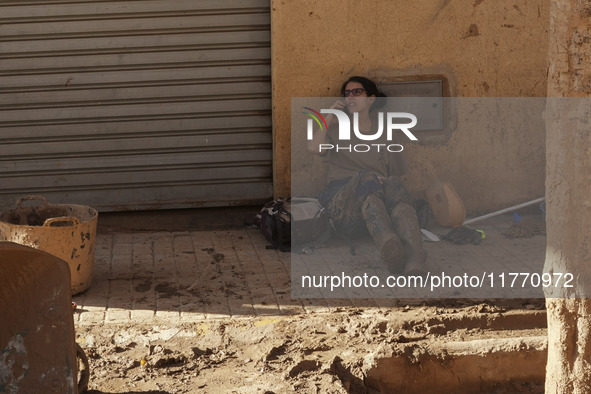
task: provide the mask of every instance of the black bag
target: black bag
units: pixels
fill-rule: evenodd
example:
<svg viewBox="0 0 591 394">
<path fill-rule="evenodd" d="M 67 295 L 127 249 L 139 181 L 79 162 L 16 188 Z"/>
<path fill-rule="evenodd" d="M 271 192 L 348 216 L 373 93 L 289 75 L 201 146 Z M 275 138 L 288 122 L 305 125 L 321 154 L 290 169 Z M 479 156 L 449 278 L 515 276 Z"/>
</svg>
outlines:
<svg viewBox="0 0 591 394">
<path fill-rule="evenodd" d="M 289 212 L 284 208 L 285 204 L 285 200 L 281 198 L 271 201 L 265 204 L 255 218 L 255 224 L 263 234 L 266 240 L 271 243 L 272 248 L 286 252 L 290 251 L 291 241 L 291 235 L 290 226 L 291 218 Z"/>
<path fill-rule="evenodd" d="M 332 226 L 325 210 L 317 199 L 296 197 L 288 200 L 280 199 L 271 201 L 264 206 L 255 218 L 255 224 L 271 244 L 271 247 L 285 252 L 315 247 L 327 241 L 330 237 Z"/>
</svg>

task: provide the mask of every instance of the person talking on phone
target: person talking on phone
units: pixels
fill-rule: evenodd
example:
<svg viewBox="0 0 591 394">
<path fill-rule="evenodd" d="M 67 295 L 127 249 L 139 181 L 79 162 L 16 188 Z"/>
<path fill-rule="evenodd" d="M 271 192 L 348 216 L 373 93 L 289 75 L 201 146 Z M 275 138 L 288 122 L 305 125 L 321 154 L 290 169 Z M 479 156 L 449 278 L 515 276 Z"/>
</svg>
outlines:
<svg viewBox="0 0 591 394">
<path fill-rule="evenodd" d="M 425 263 L 427 254 L 422 245 L 422 236 L 416 212 L 413 206 L 413 200 L 399 178 L 407 169 L 401 150 L 393 152 L 383 147 L 394 141 L 372 141 L 372 151 L 350 149 L 358 143 L 365 147 L 370 145 L 351 130 L 348 150 L 346 146 L 338 149 L 318 149 L 322 146 L 339 146 L 339 124 L 337 116 L 332 112 L 325 117 L 328 128 L 327 132 L 316 130 L 308 144 L 308 150 L 313 153 L 328 156 L 328 184 L 318 198 L 327 209 L 337 233 L 346 237 L 357 235 L 362 231 L 368 231 L 371 236 L 390 272 L 395 274 L 414 275 L 422 275 L 426 274 Z M 353 76 L 343 83 L 341 90 L 342 99 L 337 100 L 330 109 L 343 111 L 351 117 L 350 127 L 357 127 L 357 131 L 364 135 L 372 135 L 377 133 L 379 125 L 378 111 L 385 103 L 386 97 L 372 80 L 361 76 Z"/>
</svg>

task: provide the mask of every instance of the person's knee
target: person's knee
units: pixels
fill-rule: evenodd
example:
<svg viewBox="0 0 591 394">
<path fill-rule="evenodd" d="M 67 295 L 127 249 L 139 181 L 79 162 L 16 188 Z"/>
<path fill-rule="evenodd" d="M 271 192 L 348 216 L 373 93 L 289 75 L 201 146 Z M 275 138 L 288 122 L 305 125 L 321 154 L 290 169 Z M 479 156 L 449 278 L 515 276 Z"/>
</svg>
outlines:
<svg viewBox="0 0 591 394">
<path fill-rule="evenodd" d="M 365 197 L 362 204 L 362 213 L 366 213 L 368 209 L 374 209 L 372 210 L 378 209 L 386 211 L 385 210 L 385 206 L 384 202 L 380 197 L 380 196 L 374 193 L 372 193 L 365 196 Z"/>
</svg>

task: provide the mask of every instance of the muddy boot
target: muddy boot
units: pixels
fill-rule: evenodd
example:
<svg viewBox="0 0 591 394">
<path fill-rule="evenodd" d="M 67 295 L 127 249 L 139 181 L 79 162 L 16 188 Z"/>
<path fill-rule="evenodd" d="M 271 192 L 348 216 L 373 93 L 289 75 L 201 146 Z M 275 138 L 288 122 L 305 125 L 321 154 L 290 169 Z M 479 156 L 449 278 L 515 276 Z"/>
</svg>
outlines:
<svg viewBox="0 0 591 394">
<path fill-rule="evenodd" d="M 366 223 L 368 230 L 380 252 L 382 260 L 387 264 L 388 270 L 392 273 L 399 274 L 403 272 L 404 268 L 404 248 L 400 239 L 394 231 L 391 224 L 383 201 L 374 194 L 370 194 L 365 200 L 362 207 L 362 215 Z"/>
<path fill-rule="evenodd" d="M 404 248 L 404 252 L 406 264 L 404 270 L 405 275 L 413 275 L 424 276 L 427 272 L 425 264 L 427 253 L 423 248 L 422 241 L 422 234 L 420 230 L 416 213 L 412 207 L 405 203 L 398 203 L 391 213 L 390 218 L 394 229 L 402 241 Z"/>
</svg>

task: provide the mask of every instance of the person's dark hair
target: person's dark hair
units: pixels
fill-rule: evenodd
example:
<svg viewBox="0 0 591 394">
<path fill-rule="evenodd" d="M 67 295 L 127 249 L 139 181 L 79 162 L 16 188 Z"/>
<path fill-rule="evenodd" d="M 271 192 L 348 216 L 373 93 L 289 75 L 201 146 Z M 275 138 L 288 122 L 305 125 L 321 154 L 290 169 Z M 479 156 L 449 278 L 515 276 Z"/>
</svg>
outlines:
<svg viewBox="0 0 591 394">
<path fill-rule="evenodd" d="M 386 97 L 386 95 L 378 89 L 377 85 L 371 80 L 365 77 L 359 76 L 351 76 L 348 80 L 344 82 L 341 88 L 341 96 L 344 96 L 347 84 L 351 82 L 356 82 L 361 84 L 365 90 L 368 97 L 373 95 L 378 98 L 382 97 Z M 376 99 L 371 108 L 373 110 L 377 109 L 384 105 L 386 99 Z"/>
</svg>

